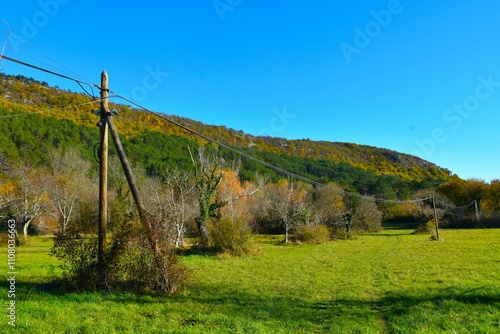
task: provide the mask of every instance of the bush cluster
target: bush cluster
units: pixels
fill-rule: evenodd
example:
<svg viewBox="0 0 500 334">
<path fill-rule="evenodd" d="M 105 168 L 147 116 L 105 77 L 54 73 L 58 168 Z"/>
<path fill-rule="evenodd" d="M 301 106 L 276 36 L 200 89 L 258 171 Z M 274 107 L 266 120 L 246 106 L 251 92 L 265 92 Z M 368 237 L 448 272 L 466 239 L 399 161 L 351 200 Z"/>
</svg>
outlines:
<svg viewBox="0 0 500 334">
<path fill-rule="evenodd" d="M 296 228 L 294 235 L 294 239 L 303 243 L 323 243 L 329 241 L 330 236 L 330 232 L 326 225 L 303 225 Z"/>
<path fill-rule="evenodd" d="M 104 281 L 99 281 L 97 245 L 97 238 L 94 234 L 87 236 L 75 230 L 69 230 L 64 234 L 57 234 L 51 254 L 63 261 L 62 269 L 64 270 L 63 279 L 64 283 L 72 289 L 83 291 L 104 289 L 113 290 L 132 289 L 139 292 L 161 292 L 170 294 L 180 289 L 186 279 L 188 270 L 180 262 L 174 246 L 163 243 L 159 243 L 155 253 L 151 248 L 146 237 L 139 226 L 131 223 L 122 230 L 114 235 L 113 241 L 105 255 Z"/>
<path fill-rule="evenodd" d="M 232 219 L 231 217 L 223 217 L 217 222 L 211 225 L 210 232 L 210 244 L 213 250 L 217 252 L 228 253 L 237 255 L 249 253 L 252 249 L 252 245 L 251 240 L 252 232 L 251 228 L 245 219 L 241 218 Z"/>
</svg>

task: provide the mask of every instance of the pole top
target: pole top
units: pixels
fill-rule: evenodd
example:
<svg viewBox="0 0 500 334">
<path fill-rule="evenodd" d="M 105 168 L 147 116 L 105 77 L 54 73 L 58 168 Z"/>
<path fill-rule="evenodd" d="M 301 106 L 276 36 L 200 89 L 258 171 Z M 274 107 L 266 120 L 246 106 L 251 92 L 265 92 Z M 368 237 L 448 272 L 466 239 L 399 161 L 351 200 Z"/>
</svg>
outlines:
<svg viewBox="0 0 500 334">
<path fill-rule="evenodd" d="M 108 75 L 106 71 L 107 70 L 104 70 L 101 75 L 101 90 L 104 91 L 108 91 Z"/>
</svg>

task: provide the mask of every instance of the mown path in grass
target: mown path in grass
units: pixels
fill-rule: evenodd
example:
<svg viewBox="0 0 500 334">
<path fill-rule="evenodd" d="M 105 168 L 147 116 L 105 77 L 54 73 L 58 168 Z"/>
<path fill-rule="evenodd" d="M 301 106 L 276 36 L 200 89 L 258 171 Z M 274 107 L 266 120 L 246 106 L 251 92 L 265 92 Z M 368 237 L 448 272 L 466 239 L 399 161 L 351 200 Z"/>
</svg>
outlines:
<svg viewBox="0 0 500 334">
<path fill-rule="evenodd" d="M 443 241 L 431 242 L 428 235 L 410 235 L 410 230 L 388 229 L 378 234 L 362 235 L 353 240 L 316 245 L 285 246 L 280 243 L 281 237 L 256 236 L 256 240 L 261 251 L 259 255 L 240 257 L 216 257 L 193 255 L 184 257 L 184 263 L 192 269 L 191 279 L 185 290 L 172 297 L 119 293 L 111 295 L 95 293 L 78 294 L 58 292 L 41 283 L 55 260 L 46 256 L 48 242 L 19 249 L 18 263 L 20 267 L 18 287 L 18 332 L 25 333 L 321 333 L 500 333 L 500 230 L 442 230 Z M 2 295 L 2 302 L 6 304 L 6 297 Z"/>
</svg>

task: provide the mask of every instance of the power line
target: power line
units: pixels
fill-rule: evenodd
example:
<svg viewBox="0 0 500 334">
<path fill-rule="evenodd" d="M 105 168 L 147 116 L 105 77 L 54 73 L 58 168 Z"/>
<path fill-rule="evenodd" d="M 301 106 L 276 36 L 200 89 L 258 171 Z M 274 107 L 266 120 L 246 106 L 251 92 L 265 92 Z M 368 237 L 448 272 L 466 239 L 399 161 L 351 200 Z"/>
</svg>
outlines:
<svg viewBox="0 0 500 334">
<path fill-rule="evenodd" d="M 7 115 L 0 115 L 0 118 L 6 118 L 23 116 L 27 116 L 35 114 L 39 114 L 48 112 L 52 110 L 64 110 L 76 108 L 82 106 L 92 104 L 99 103 L 104 99 L 98 99 L 96 100 L 95 100 L 79 104 L 67 106 L 66 107 L 50 108 L 46 109 L 48 110 L 43 110 L 32 112 L 23 113 Z M 112 97 L 116 97 L 114 96 L 109 96 Z"/>
<path fill-rule="evenodd" d="M 155 112 L 129 99 L 124 97 L 117 93 L 111 92 L 118 97 L 146 111 L 170 123 L 206 140 L 246 158 L 263 165 L 278 172 L 316 186 L 326 187 L 344 195 L 361 199 L 366 199 L 381 203 L 394 203 L 394 204 L 422 202 L 433 198 L 431 197 L 404 201 L 396 200 L 381 199 L 350 192 L 318 182 L 300 175 L 281 168 L 257 158 L 240 151 L 230 146 L 220 142 L 199 132 L 177 122 L 157 112 Z"/>
<path fill-rule="evenodd" d="M 250 160 L 256 162 L 282 174 L 293 177 L 297 179 L 316 186 L 325 187 L 344 195 L 356 198 L 372 200 L 379 203 L 391 203 L 395 204 L 408 203 L 413 203 L 422 202 L 433 198 L 431 197 L 403 201 L 401 200 L 391 200 L 372 197 L 350 192 L 318 182 L 300 175 L 281 168 L 240 151 L 230 146 L 220 142 L 186 126 L 172 120 L 157 112 L 151 110 L 115 92 L 109 91 L 111 93 L 125 101 L 129 102 L 137 107 L 158 117 L 197 136 L 215 144 L 241 156 L 245 157 Z M 80 80 L 49 70 L 2 55 L 1 55 L 0 60 L 4 59 L 44 72 L 76 82 L 85 84 L 91 87 L 102 88 L 98 85 Z"/>
<path fill-rule="evenodd" d="M 449 204 L 442 202 L 438 202 L 441 204 L 446 207 L 450 208 L 451 209 L 466 209 L 472 206 L 476 203 L 476 200 L 474 200 L 470 203 L 462 206 L 458 206 L 450 205 Z"/>
<path fill-rule="evenodd" d="M 31 68 L 50 74 L 66 79 L 73 81 L 79 84 L 84 84 L 89 86 L 90 87 L 95 87 L 100 89 L 102 88 L 98 85 L 81 80 L 72 77 L 59 73 L 34 65 L 3 55 L 0 55 L 0 60 L 5 59 L 18 64 L 24 66 Z"/>
<path fill-rule="evenodd" d="M 7 44 L 8 40 L 11 39 L 16 40 L 16 43 L 22 44 L 24 46 L 30 49 L 61 67 L 79 77 L 84 80 L 91 81 L 81 75 L 75 72 L 63 64 L 52 58 L 46 54 L 24 42 L 24 41 L 16 37 L 11 32 L 8 23 L 4 21 L 6 23 L 8 31 L 6 32 L 0 29 L 0 32 L 5 33 L 7 36 L 5 44 Z M 47 65 L 55 69 L 57 68 L 52 65 L 46 63 L 27 54 L 15 47 L 9 46 L 8 48 L 14 50 L 19 53 L 23 54 L 30 58 Z M 59 70 L 64 73 L 69 74 L 68 72 Z"/>
<path fill-rule="evenodd" d="M 30 58 L 47 66 L 52 68 L 57 69 L 56 67 L 52 65 L 40 60 L 33 57 L 21 51 L 18 50 L 16 51 L 22 54 L 23 54 L 29 58 Z M 95 98 L 95 95 L 92 86 L 89 84 L 88 84 L 91 89 L 92 93 L 89 93 L 78 80 L 74 79 L 74 80 L 82 89 L 87 95 L 93 98 Z M 0 61 L 2 57 L 0 55 Z"/>
</svg>

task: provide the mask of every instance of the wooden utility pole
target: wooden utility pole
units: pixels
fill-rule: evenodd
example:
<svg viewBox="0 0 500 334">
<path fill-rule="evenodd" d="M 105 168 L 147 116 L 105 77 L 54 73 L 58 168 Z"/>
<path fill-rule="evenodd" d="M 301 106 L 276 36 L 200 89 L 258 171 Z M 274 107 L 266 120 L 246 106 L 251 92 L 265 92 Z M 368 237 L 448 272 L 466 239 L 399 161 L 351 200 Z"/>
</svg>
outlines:
<svg viewBox="0 0 500 334">
<path fill-rule="evenodd" d="M 474 200 L 475 209 L 476 219 L 477 224 L 479 225 L 480 219 L 479 211 L 478 209 L 477 200 Z"/>
<path fill-rule="evenodd" d="M 432 196 L 433 206 L 435 222 L 436 236 L 437 240 L 439 240 L 439 230 L 438 223 L 437 212 L 435 202 L 435 195 L 434 192 Z"/>
<path fill-rule="evenodd" d="M 99 281 L 104 284 L 106 266 L 104 257 L 107 247 L 107 213 L 108 209 L 107 204 L 107 184 L 108 156 L 108 122 L 107 122 L 109 110 L 108 105 L 108 76 L 106 71 L 103 71 L 101 75 L 101 90 L 100 94 L 101 98 L 100 107 L 100 122 L 98 123 L 100 128 L 100 141 L 99 162 L 100 166 L 99 175 L 99 214 L 98 237 L 98 267 Z"/>
<path fill-rule="evenodd" d="M 105 261 L 106 245 L 107 215 L 107 176 L 108 154 L 108 129 L 111 134 L 113 140 L 131 191 L 139 213 L 140 218 L 147 230 L 147 237 L 156 263 L 164 284 L 168 284 L 168 280 L 161 256 L 160 250 L 158 249 L 152 226 L 148 219 L 146 210 L 141 198 L 133 173 L 123 148 L 115 126 L 108 105 L 108 77 L 106 71 L 103 71 L 101 78 L 101 86 L 100 125 L 100 184 L 99 193 L 100 197 L 99 204 L 99 220 L 98 243 L 98 266 L 99 282 L 104 283 L 106 279 L 106 265 Z"/>
</svg>

